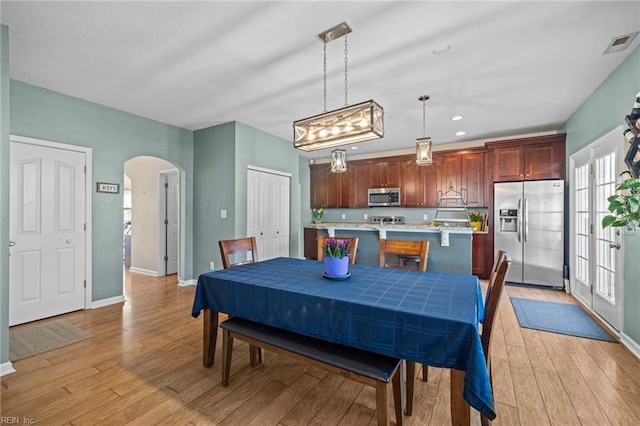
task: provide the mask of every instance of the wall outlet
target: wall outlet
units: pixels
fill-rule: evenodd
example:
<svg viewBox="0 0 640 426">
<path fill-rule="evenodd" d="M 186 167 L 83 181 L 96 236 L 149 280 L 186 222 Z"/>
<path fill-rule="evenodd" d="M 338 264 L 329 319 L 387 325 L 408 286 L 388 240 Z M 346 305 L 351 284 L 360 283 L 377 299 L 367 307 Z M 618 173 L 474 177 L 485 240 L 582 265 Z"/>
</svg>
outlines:
<svg viewBox="0 0 640 426">
<path fill-rule="evenodd" d="M 441 233 L 441 246 L 446 247 L 450 246 L 449 245 L 449 232 L 447 231 L 442 230 Z"/>
<path fill-rule="evenodd" d="M 226 209 L 222 209 L 221 211 L 220 209 L 220 218 L 227 218 L 227 211 Z"/>
<path fill-rule="evenodd" d="M 215 270 L 215 268 L 214 261 L 211 261 L 210 264 L 210 270 Z"/>
<path fill-rule="evenodd" d="M 364 215 L 364 220 L 368 220 L 368 215 L 369 214 L 365 213 L 364 213 L 363 217 Z"/>
<path fill-rule="evenodd" d="M 428 214 L 423 214 L 423 220 L 426 221 L 428 220 Z"/>
<path fill-rule="evenodd" d="M 343 213 L 341 216 L 342 219 L 346 219 L 346 214 Z"/>
</svg>

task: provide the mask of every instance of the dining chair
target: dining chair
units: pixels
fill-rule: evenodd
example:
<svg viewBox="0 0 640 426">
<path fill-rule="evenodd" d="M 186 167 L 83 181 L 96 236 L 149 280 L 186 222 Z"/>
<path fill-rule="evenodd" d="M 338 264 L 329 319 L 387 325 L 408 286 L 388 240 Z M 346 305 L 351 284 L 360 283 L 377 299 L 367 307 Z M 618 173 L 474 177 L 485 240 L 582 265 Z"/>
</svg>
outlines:
<svg viewBox="0 0 640 426">
<path fill-rule="evenodd" d="M 509 267 L 511 263 L 511 259 L 507 252 L 503 252 L 501 260 L 495 274 L 495 279 L 488 292 L 489 296 L 485 305 L 485 314 L 482 326 L 482 333 L 481 340 L 487 366 L 489 373 L 489 379 L 493 390 L 491 359 L 491 340 L 493 325 L 495 321 L 501 297 Z M 482 426 L 487 426 L 492 422 L 484 416 L 481 416 L 481 422 Z"/>
<path fill-rule="evenodd" d="M 245 264 L 254 263 L 258 261 L 256 240 L 254 236 L 250 237 L 230 240 L 220 240 L 219 245 L 224 269 L 240 266 Z"/>
<path fill-rule="evenodd" d="M 496 264 L 493 269 L 495 270 L 490 279 L 485 306 L 485 313 L 482 326 L 481 341 L 486 362 L 489 373 L 489 379 L 493 389 L 491 366 L 491 361 L 490 354 L 492 330 L 496 317 L 507 274 L 511 263 L 511 259 L 507 252 L 500 250 L 496 258 Z M 407 399 L 405 415 L 411 415 L 413 402 L 413 384 L 415 369 L 415 362 L 406 361 L 406 372 L 407 376 L 405 393 L 406 391 Z M 489 426 L 490 420 L 484 416 L 481 416 L 481 420 L 482 426 Z M 423 364 L 423 374 L 427 370 L 427 366 Z"/>
<path fill-rule="evenodd" d="M 219 240 L 219 245 L 224 269 L 241 266 L 242 265 L 254 263 L 258 261 L 257 244 L 255 237 L 251 237 L 229 240 Z M 257 364 L 262 363 L 262 349 L 256 346 L 250 345 L 250 364 L 253 368 Z"/>
<path fill-rule="evenodd" d="M 421 271 L 426 271 L 427 265 L 429 245 L 429 241 L 393 240 L 380 238 L 379 266 L 384 267 L 388 267 L 404 269 L 411 269 Z M 404 257 L 405 258 L 411 257 L 416 260 L 415 265 L 409 265 L 399 260 Z M 389 255 L 398 258 L 398 263 L 393 263 L 389 261 Z"/>
<path fill-rule="evenodd" d="M 350 243 L 349 260 L 349 264 L 356 264 L 356 259 L 358 243 L 358 237 L 339 237 L 317 236 L 317 261 L 324 261 L 324 252 L 323 248 L 326 240 L 332 238 L 336 240 L 349 241 Z"/>
</svg>

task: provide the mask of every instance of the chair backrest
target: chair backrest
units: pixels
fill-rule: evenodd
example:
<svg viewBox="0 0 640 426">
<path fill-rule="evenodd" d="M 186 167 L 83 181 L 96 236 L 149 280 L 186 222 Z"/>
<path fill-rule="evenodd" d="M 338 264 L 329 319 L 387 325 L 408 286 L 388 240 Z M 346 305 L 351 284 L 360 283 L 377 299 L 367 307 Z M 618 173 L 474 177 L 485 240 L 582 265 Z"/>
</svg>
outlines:
<svg viewBox="0 0 640 426">
<path fill-rule="evenodd" d="M 389 267 L 407 269 L 412 269 L 422 271 L 426 271 L 429 245 L 429 241 L 392 240 L 380 238 L 380 247 L 379 266 L 384 267 Z M 417 266 L 412 266 L 393 263 L 388 263 L 387 255 L 393 255 L 399 257 L 416 257 Z"/>
<path fill-rule="evenodd" d="M 358 237 L 337 237 L 317 236 L 317 261 L 324 261 L 324 251 L 323 249 L 326 239 L 331 238 L 337 240 L 350 241 L 349 264 L 355 264 L 356 262 L 357 251 L 358 243 Z"/>
<path fill-rule="evenodd" d="M 497 271 L 495 275 L 495 279 L 489 297 L 485 306 L 485 314 L 482 329 L 482 334 L 481 338 L 483 349 L 487 363 L 488 365 L 490 361 L 490 347 L 492 330 L 496 317 L 500 301 L 506 278 L 507 273 L 511 263 L 511 258 L 505 251 L 497 267 Z"/>
<path fill-rule="evenodd" d="M 490 295 L 493 288 L 498 270 L 498 268 L 506 255 L 506 252 L 502 250 L 498 250 L 496 256 L 493 266 L 489 275 L 489 279 L 485 297 L 485 306 L 487 306 Z"/>
<path fill-rule="evenodd" d="M 250 237 L 231 240 L 220 240 L 219 245 L 224 269 L 257 262 L 257 245 L 255 237 Z"/>
</svg>

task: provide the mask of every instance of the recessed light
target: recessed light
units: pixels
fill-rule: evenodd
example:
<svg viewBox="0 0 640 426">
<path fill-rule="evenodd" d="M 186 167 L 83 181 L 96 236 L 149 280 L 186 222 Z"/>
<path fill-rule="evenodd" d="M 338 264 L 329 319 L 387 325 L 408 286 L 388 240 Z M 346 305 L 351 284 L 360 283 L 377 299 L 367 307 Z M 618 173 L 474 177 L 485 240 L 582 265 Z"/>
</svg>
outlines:
<svg viewBox="0 0 640 426">
<path fill-rule="evenodd" d="M 456 132 L 456 134 L 457 136 L 461 136 L 466 135 L 466 132 L 464 131 L 460 131 Z"/>
<path fill-rule="evenodd" d="M 352 150 L 356 150 L 359 148 L 356 146 L 352 146 L 351 148 Z"/>
<path fill-rule="evenodd" d="M 437 48 L 433 49 L 432 53 L 437 55 L 442 54 L 448 52 L 451 48 L 450 46 L 446 45 L 445 46 L 441 46 Z"/>
<path fill-rule="evenodd" d="M 451 118 L 452 121 L 458 121 L 463 119 L 464 117 L 460 115 L 456 115 Z"/>
</svg>

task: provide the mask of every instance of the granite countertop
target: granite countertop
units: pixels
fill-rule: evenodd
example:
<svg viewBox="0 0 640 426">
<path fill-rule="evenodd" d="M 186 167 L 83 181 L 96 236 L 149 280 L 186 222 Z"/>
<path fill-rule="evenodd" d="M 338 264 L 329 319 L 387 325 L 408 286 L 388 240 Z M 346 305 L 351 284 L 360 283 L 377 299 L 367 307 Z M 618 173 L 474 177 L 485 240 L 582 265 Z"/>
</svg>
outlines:
<svg viewBox="0 0 640 426">
<path fill-rule="evenodd" d="M 357 228 L 373 230 L 378 230 L 382 229 L 387 230 L 398 230 L 435 232 L 440 232 L 444 230 L 455 233 L 473 233 L 472 229 L 468 227 L 446 227 L 434 226 L 427 223 L 386 224 L 380 224 L 369 222 L 322 222 L 320 223 L 310 223 L 303 226 L 307 227 L 325 229 L 329 228 L 344 229 L 352 229 Z"/>
</svg>

